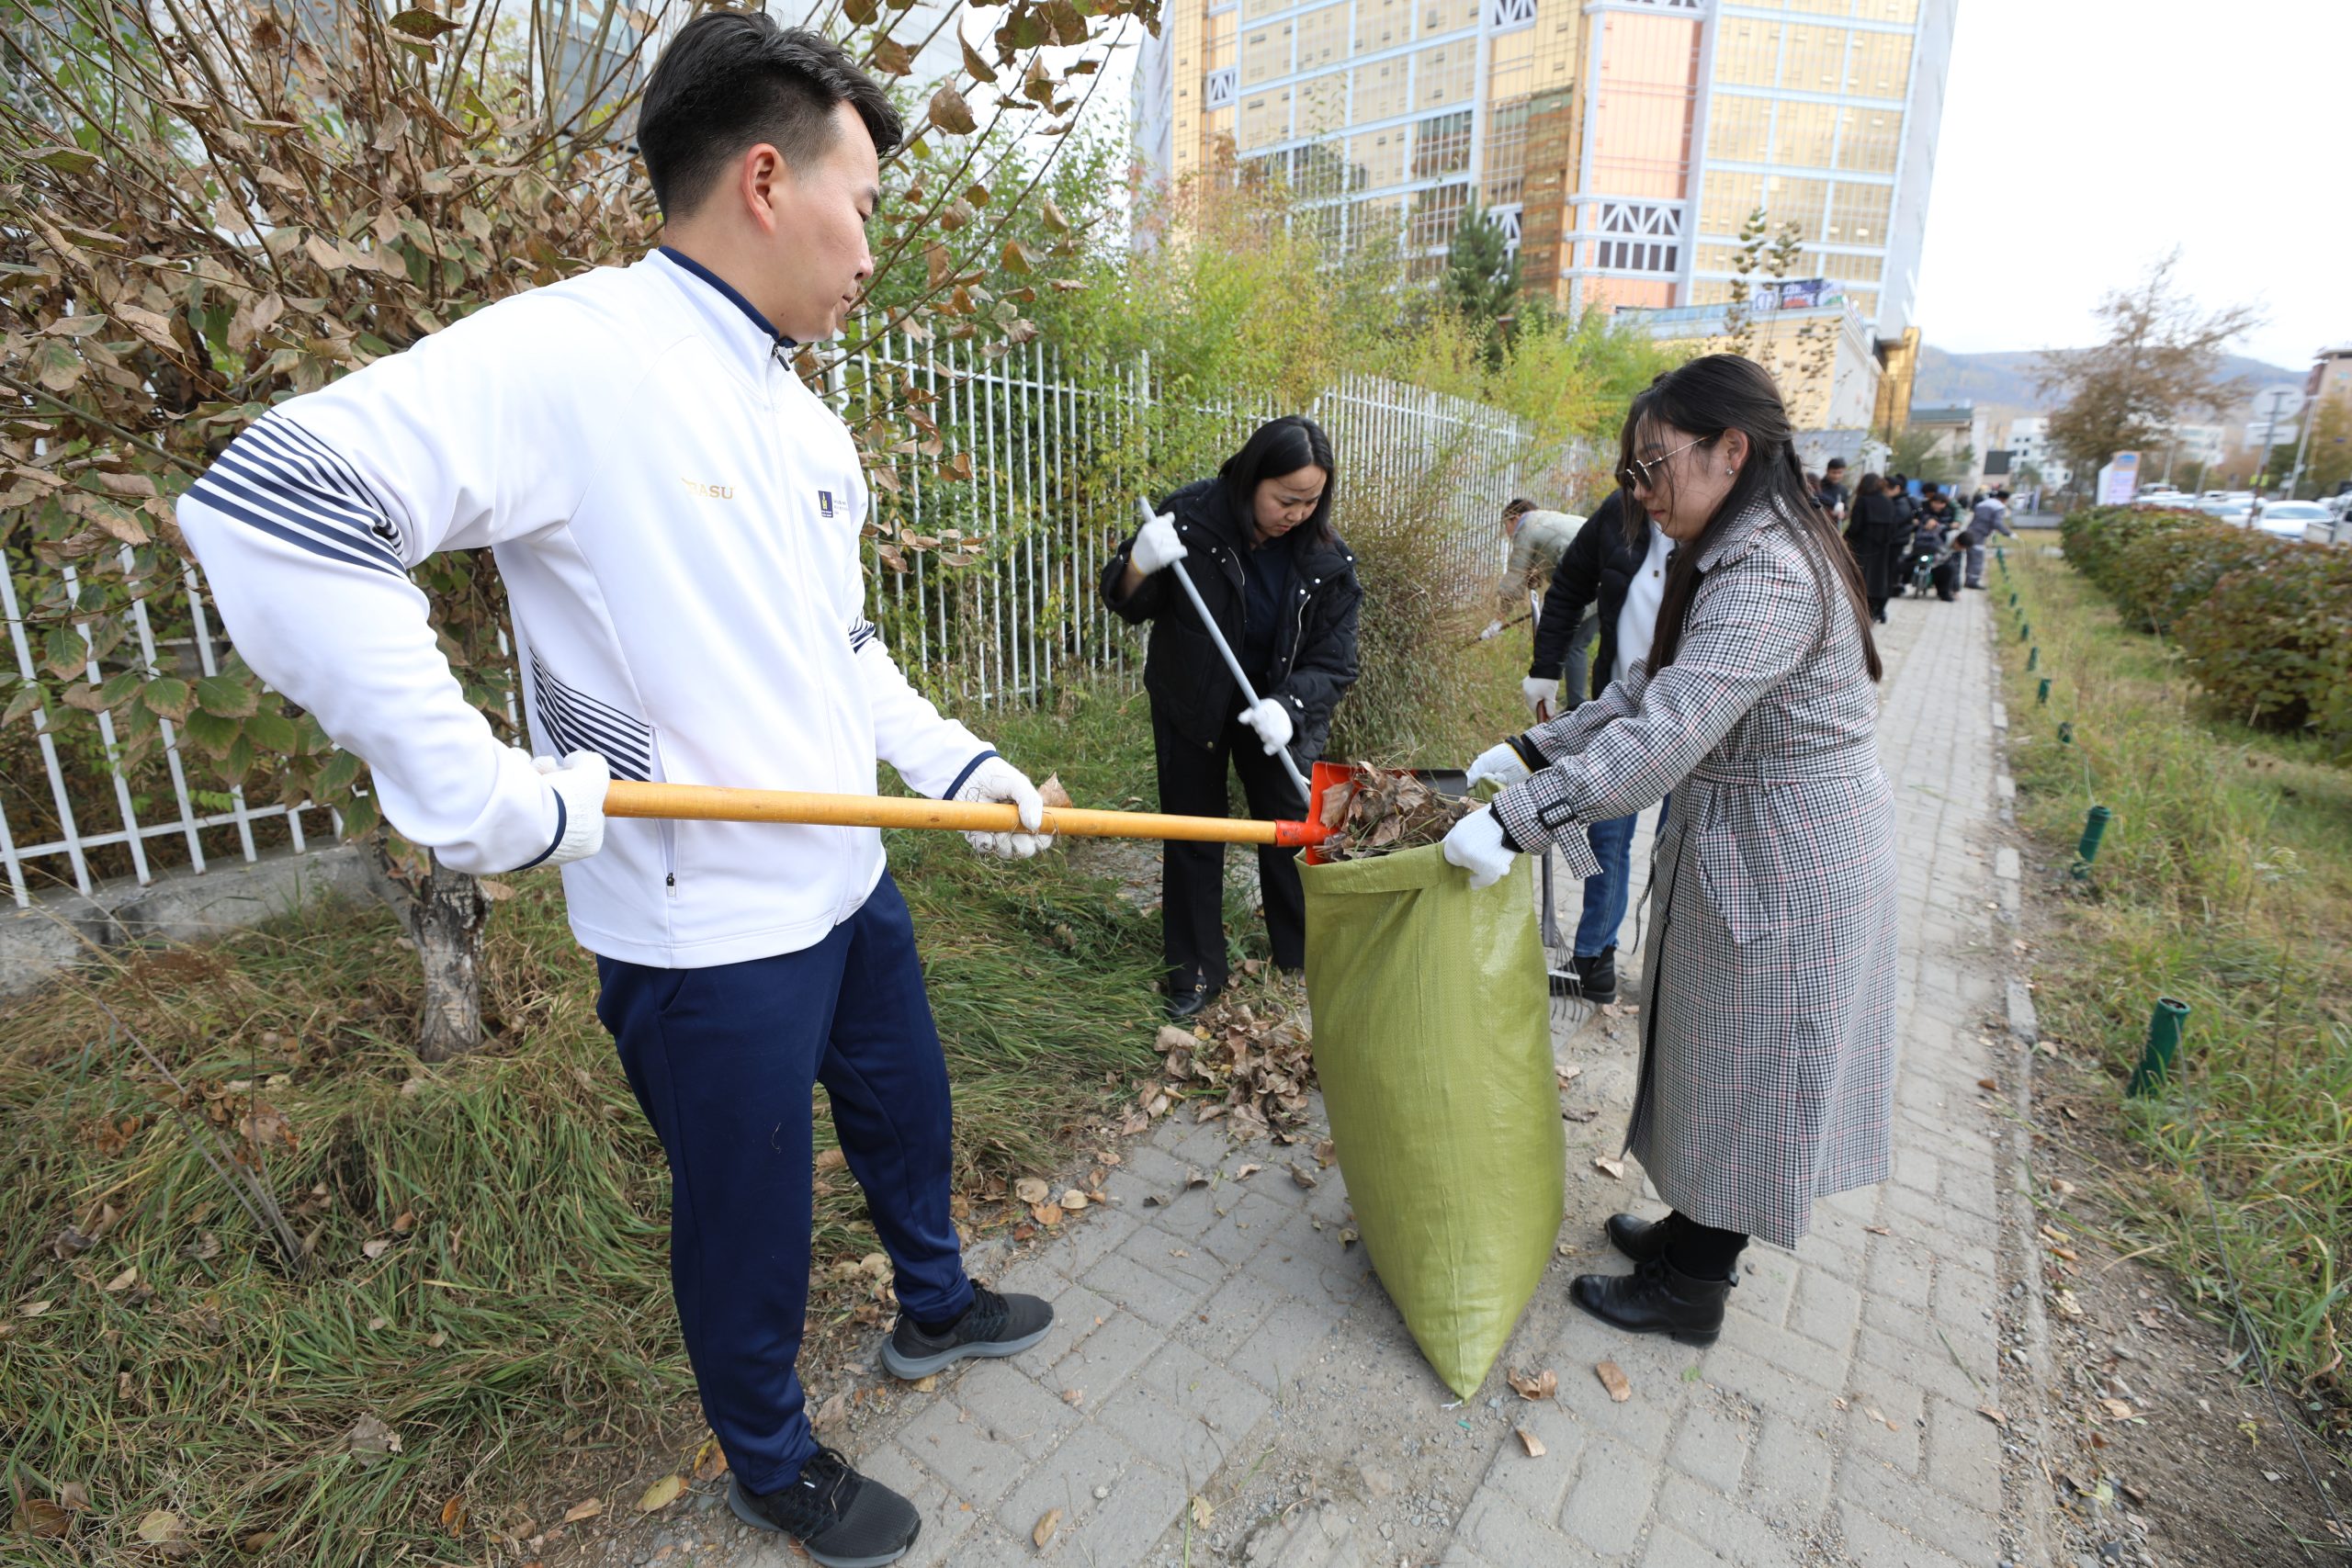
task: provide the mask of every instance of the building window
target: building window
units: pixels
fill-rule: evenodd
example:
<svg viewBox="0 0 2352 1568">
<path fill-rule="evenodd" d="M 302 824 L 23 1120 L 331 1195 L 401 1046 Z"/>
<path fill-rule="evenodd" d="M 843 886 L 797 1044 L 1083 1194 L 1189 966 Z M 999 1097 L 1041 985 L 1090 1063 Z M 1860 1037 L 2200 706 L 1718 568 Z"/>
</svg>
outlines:
<svg viewBox="0 0 2352 1568">
<path fill-rule="evenodd" d="M 1521 203 L 1512 202 L 1489 206 L 1486 214 L 1502 230 L 1508 249 L 1516 251 L 1521 243 L 1522 209 Z"/>
<path fill-rule="evenodd" d="M 1417 122 L 1411 162 L 1411 177 L 1417 180 L 1433 178 L 1466 172 L 1470 162 L 1473 115 L 1466 110 L 1430 118 Z"/>
<path fill-rule="evenodd" d="M 1417 253 L 1448 248 L 1462 217 L 1469 206 L 1469 186 L 1465 183 L 1453 183 L 1419 191 L 1413 195 L 1408 221 L 1407 248 Z"/>
<path fill-rule="evenodd" d="M 1227 66 L 1206 73 L 1204 82 L 1204 100 L 1205 107 L 1212 109 L 1228 107 L 1234 103 L 1238 95 L 1238 73 L 1235 67 Z"/>
<path fill-rule="evenodd" d="M 1608 270 L 1671 275 L 1679 272 L 1679 244 L 1650 241 L 1604 240 L 1595 246 L 1595 266 Z"/>
<path fill-rule="evenodd" d="M 1603 236 L 1593 247 L 1593 265 L 1607 270 L 1672 276 L 1679 272 L 1682 213 L 1679 207 L 1664 204 L 1609 200 L 1599 205 L 1589 226 Z"/>
</svg>

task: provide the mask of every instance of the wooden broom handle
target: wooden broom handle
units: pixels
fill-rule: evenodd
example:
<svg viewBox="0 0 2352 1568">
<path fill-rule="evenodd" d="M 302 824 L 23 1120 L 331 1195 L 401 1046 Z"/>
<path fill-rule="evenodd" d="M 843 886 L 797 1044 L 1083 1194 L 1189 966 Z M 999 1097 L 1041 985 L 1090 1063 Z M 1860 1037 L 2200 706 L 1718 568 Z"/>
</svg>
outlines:
<svg viewBox="0 0 2352 1568">
<path fill-rule="evenodd" d="M 608 817 L 1002 832 L 1023 830 L 1014 806 L 907 797 L 750 789 L 693 784 L 615 781 L 609 784 L 604 808 Z M 1148 813 L 1047 807 L 1042 831 L 1073 836 L 1309 846 L 1329 836 L 1319 823 L 1194 817 Z"/>
</svg>

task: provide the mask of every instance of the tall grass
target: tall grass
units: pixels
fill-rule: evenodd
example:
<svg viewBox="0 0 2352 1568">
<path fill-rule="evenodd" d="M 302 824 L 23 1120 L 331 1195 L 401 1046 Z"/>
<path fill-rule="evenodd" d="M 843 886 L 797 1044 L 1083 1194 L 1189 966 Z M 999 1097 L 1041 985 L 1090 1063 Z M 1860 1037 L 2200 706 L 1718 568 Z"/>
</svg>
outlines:
<svg viewBox="0 0 2352 1568">
<path fill-rule="evenodd" d="M 91 1497 L 70 1542 L 11 1538 L 0 1559 L 59 1563 L 119 1556 L 151 1511 L 170 1510 L 207 1562 L 266 1535 L 271 1561 L 326 1564 L 478 1559 L 487 1534 L 589 1492 L 611 1496 L 648 1435 L 693 1436 L 690 1388 L 668 1293 L 666 1168 L 593 1013 L 594 973 L 564 926 L 554 876 L 530 874 L 491 924 L 486 984 L 498 1040 L 480 1055 L 424 1069 L 404 1045 L 415 967 L 382 910 L 322 907 L 199 950 L 159 953 L 0 1008 L 0 1442 L 17 1514 L 78 1483 Z M 890 849 L 913 909 L 956 1089 L 958 1190 L 969 1194 L 988 1174 L 1051 1169 L 1152 1058 L 1157 924 L 1059 856 L 1012 867 L 981 861 L 951 836 L 905 836 Z M 1120 693 L 1089 687 L 1057 712 L 990 724 L 995 740 L 1023 765 L 1085 772 L 1080 786 L 1114 803 L 1149 777 L 1148 726 L 1126 724 Z M 299 1278 L 206 1162 L 199 1145 L 212 1139 L 249 1160 L 310 1247 Z M 854 1184 L 837 1173 L 817 1200 L 820 1267 L 877 1248 Z M 399 1452 L 355 1456 L 347 1436 L 367 1416 L 400 1436 Z M 187 1105 L 97 1006 L 102 1000 L 189 1090 Z M 838 1321 L 857 1303 L 820 1294 L 811 1319 Z"/>
<path fill-rule="evenodd" d="M 2345 1345 L 2352 1324 L 2352 772 L 2332 764 L 2318 740 L 2256 731 L 2204 708 L 2169 647 L 2132 629 L 2083 578 L 2037 547 L 2050 536 L 2030 534 L 2008 552 L 2014 586 L 2041 653 L 2037 671 L 2026 673 L 2027 645 L 2003 637 L 2021 822 L 2060 857 L 2069 852 L 2092 803 L 2115 811 L 2092 877 L 2067 899 L 2055 959 L 2041 971 L 2040 999 L 2047 1031 L 2099 1056 L 2120 1079 L 2138 1058 L 2154 1000 L 2170 994 L 2193 1008 L 2180 1067 L 2160 1096 L 2122 1103 L 2121 1127 L 2146 1162 L 2109 1172 L 2114 1197 L 2129 1223 L 2199 1297 L 2222 1308 L 2232 1270 L 2286 1381 L 2316 1403 L 2340 1440 L 2352 1431 Z M 2052 678 L 2050 705 L 2037 704 L 2036 682 Z M 2058 742 L 2059 722 L 2072 723 L 2072 745 Z"/>
</svg>

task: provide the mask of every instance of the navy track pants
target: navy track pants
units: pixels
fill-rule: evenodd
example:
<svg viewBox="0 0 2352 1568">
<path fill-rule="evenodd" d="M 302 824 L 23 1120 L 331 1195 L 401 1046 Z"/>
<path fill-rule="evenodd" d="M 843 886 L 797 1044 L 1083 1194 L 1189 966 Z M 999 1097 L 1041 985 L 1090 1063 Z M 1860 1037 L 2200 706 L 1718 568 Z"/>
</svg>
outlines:
<svg viewBox="0 0 2352 1568">
<path fill-rule="evenodd" d="M 599 1018 L 614 1036 L 631 1089 L 663 1145 L 672 1176 L 673 1288 L 707 1420 L 743 1487 L 763 1494 L 789 1485 L 816 1450 L 796 1368 L 807 1308 L 812 1220 L 812 1084 L 826 1086 L 841 1145 L 889 1258 L 900 1308 L 923 1322 L 956 1318 L 973 1299 L 950 1213 L 951 1108 L 945 1062 L 925 993 L 908 906 L 887 871 L 861 909 L 809 949 L 767 958 L 692 970 L 649 967 L 599 957 Z"/>
</svg>

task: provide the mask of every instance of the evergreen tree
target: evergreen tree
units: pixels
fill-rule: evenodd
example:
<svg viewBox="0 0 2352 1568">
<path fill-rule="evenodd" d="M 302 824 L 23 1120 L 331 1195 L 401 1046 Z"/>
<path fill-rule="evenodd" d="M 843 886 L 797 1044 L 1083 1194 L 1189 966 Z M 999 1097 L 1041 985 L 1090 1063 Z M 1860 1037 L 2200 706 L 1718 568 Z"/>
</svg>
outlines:
<svg viewBox="0 0 2352 1568">
<path fill-rule="evenodd" d="M 1512 337 L 1520 279 L 1518 255 L 1510 246 L 1502 225 L 1481 209 L 1472 209 L 1455 228 L 1441 285 L 1441 297 L 1445 306 L 1485 338 L 1485 357 L 1489 368 L 1499 368 Z"/>
</svg>

